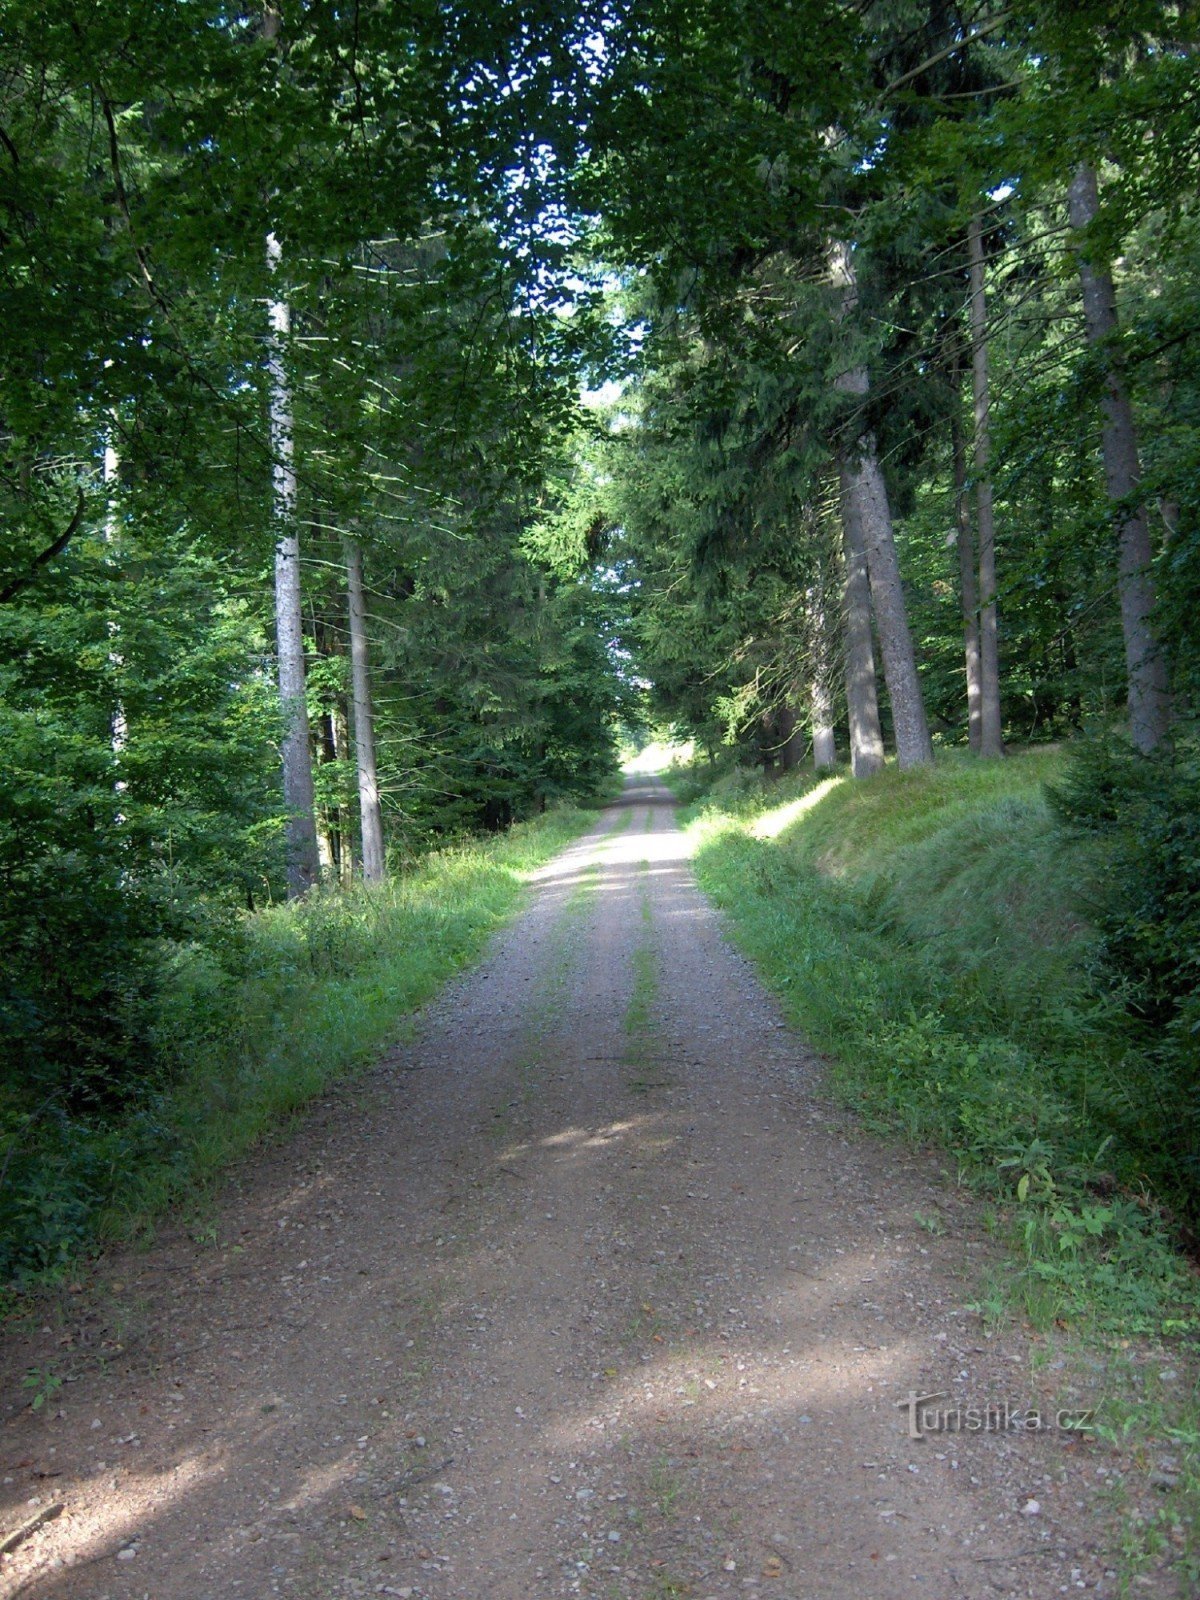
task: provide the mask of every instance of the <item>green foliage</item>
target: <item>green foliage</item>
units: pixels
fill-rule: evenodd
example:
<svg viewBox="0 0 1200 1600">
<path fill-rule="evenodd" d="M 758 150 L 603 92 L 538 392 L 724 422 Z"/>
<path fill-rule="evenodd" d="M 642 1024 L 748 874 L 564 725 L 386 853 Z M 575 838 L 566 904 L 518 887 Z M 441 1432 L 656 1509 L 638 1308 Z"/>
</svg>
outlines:
<svg viewBox="0 0 1200 1600">
<path fill-rule="evenodd" d="M 518 903 L 524 876 L 568 843 L 592 817 L 562 806 L 492 842 L 444 850 L 375 890 L 318 893 L 304 902 L 245 914 L 208 941 L 179 942 L 161 950 L 141 1046 L 161 1068 L 126 1083 L 123 1105 L 6 1107 L 0 1131 L 0 1281 L 19 1284 L 62 1269 L 101 1234 L 144 1226 L 167 1204 L 206 1182 L 340 1075 L 371 1062 L 401 1023 L 453 973 L 472 960 Z"/>
<path fill-rule="evenodd" d="M 1102 938 L 1097 953 L 1104 982 L 1128 1013 L 1136 1045 L 1155 1065 L 1141 1085 L 1152 1101 L 1148 1114 L 1165 1149 L 1177 1163 L 1191 1214 L 1200 1212 L 1200 763 L 1194 743 L 1183 741 L 1174 750 L 1149 759 L 1122 745 L 1098 742 L 1079 747 L 1061 784 L 1050 791 L 1056 812 L 1078 831 L 1102 841 L 1104 870 L 1096 885 L 1091 915 Z"/>
</svg>

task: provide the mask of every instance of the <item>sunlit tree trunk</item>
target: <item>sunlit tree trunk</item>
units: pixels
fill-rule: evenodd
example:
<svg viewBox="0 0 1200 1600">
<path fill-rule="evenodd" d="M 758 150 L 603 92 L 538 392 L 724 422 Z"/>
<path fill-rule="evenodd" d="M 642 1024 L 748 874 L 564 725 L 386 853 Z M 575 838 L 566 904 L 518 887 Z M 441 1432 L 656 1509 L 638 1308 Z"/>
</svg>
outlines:
<svg viewBox="0 0 1200 1600">
<path fill-rule="evenodd" d="M 848 492 L 843 472 L 841 488 L 844 570 L 845 673 L 851 753 L 851 769 L 854 777 L 861 778 L 882 771 L 884 764 L 884 746 L 879 715 L 876 671 L 872 638 L 869 580 L 857 508 Z"/>
<path fill-rule="evenodd" d="M 116 560 L 120 523 L 117 495 L 120 475 L 120 461 L 115 439 L 115 428 L 111 425 L 105 440 L 103 463 L 103 478 L 105 493 L 104 538 L 110 564 Z M 128 742 L 128 726 L 125 707 L 118 691 L 110 719 L 110 741 L 117 775 L 113 785 L 118 796 L 126 791 L 126 784 L 120 773 L 121 761 Z M 124 663 L 119 644 L 120 631 L 117 622 L 109 620 L 108 627 L 110 641 L 109 662 L 115 677 L 119 680 Z"/>
<path fill-rule="evenodd" d="M 364 881 L 370 884 L 383 881 L 386 867 L 374 736 L 361 547 L 354 540 L 347 540 L 345 546 L 351 655 L 354 738 L 360 809 L 363 870 Z"/>
<path fill-rule="evenodd" d="M 1118 586 L 1126 662 L 1131 740 L 1139 750 L 1149 754 L 1166 736 L 1171 718 L 1167 664 L 1152 628 L 1155 593 L 1152 572 L 1153 553 L 1146 510 L 1136 499 L 1141 477 L 1137 440 L 1131 401 L 1112 345 L 1118 328 L 1115 290 L 1111 274 L 1088 257 L 1086 244 L 1077 253 L 1088 343 L 1098 350 L 1104 367 L 1102 450 L 1108 497 L 1119 506 Z M 1069 218 L 1072 229 L 1085 230 L 1097 216 L 1099 201 L 1096 172 L 1088 163 L 1079 165 L 1069 186 Z"/>
<path fill-rule="evenodd" d="M 932 762 L 933 754 L 908 621 L 886 485 L 873 433 L 867 429 L 853 446 L 846 448 L 840 462 L 843 494 L 855 507 L 865 549 L 871 596 L 891 706 L 899 766 L 907 768 Z M 831 275 L 842 294 L 842 315 L 849 316 L 857 306 L 857 285 L 851 249 L 839 241 L 830 248 Z M 835 380 L 838 390 L 866 399 L 870 387 L 866 364 L 855 363 Z"/>
<path fill-rule="evenodd" d="M 339 863 L 338 808 L 334 806 L 317 806 L 315 810 L 319 862 L 323 882 L 335 882 L 339 876 Z M 333 718 L 329 712 L 323 712 L 319 719 L 320 759 L 322 766 L 337 761 L 337 752 Z"/>
<path fill-rule="evenodd" d="M 827 610 L 822 586 L 814 585 L 808 595 L 808 616 L 812 670 L 810 700 L 813 764 L 817 772 L 835 767 L 837 758 L 834 730 L 834 704 L 832 682 L 833 662 Z"/>
<path fill-rule="evenodd" d="M 978 590 L 979 620 L 980 754 L 986 758 L 1004 755 L 1001 718 L 995 564 L 995 531 L 993 487 L 990 471 L 991 443 L 985 269 L 980 218 L 976 213 L 968 224 L 969 276 L 969 320 L 971 333 L 974 428 L 974 469 L 978 538 L 979 581 Z"/>
</svg>

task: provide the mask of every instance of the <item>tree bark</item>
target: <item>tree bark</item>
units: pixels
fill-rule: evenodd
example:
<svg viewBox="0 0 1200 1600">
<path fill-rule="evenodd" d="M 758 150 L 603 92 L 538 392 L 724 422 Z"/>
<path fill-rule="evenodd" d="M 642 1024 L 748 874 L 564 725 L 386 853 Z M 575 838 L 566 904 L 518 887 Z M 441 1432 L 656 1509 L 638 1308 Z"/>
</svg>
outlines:
<svg viewBox="0 0 1200 1600">
<path fill-rule="evenodd" d="M 961 605 L 963 619 L 969 742 L 971 750 L 978 753 L 981 743 L 981 699 L 977 584 L 974 539 L 966 481 L 966 461 L 962 427 L 956 409 L 951 422 L 955 500 L 956 545 L 959 566 Z"/>
<path fill-rule="evenodd" d="M 354 540 L 347 540 L 345 545 L 351 654 L 354 739 L 361 822 L 363 877 L 367 884 L 380 883 L 385 876 L 386 866 L 374 736 L 361 547 Z"/>
<path fill-rule="evenodd" d="M 120 698 L 119 685 L 124 662 L 120 647 L 120 628 L 117 622 L 110 620 L 107 626 L 110 642 L 108 661 L 119 688 L 110 717 L 110 742 L 115 769 L 114 790 L 119 795 L 126 791 L 127 785 L 120 775 L 121 762 L 128 742 L 128 725 L 124 703 Z M 104 542 L 107 549 L 109 563 L 116 565 L 120 523 L 117 499 L 120 474 L 120 460 L 115 440 L 115 426 L 111 426 L 105 440 L 103 463 L 103 480 L 105 489 Z M 125 819 L 118 815 L 117 822 Z"/>
<path fill-rule="evenodd" d="M 1099 351 L 1106 381 L 1103 401 L 1102 452 L 1108 497 L 1120 506 L 1118 534 L 1118 587 L 1127 672 L 1130 731 L 1134 745 L 1145 754 L 1155 749 L 1168 734 L 1171 713 L 1167 664 L 1152 628 L 1155 593 L 1152 571 L 1153 551 L 1145 505 L 1135 502 L 1141 474 L 1132 406 L 1113 344 L 1118 325 L 1115 290 L 1110 272 L 1088 258 L 1086 244 L 1077 253 L 1088 344 Z M 1068 192 L 1070 226 L 1080 232 L 1088 228 L 1099 212 L 1097 173 L 1087 162 L 1079 164 Z"/>
<path fill-rule="evenodd" d="M 867 429 L 854 446 L 844 448 L 840 460 L 843 494 L 855 507 L 865 550 L 870 589 L 892 712 L 899 767 L 906 768 L 932 763 L 933 753 L 908 622 L 887 491 L 873 433 Z M 835 241 L 830 251 L 832 281 L 842 290 L 841 316 L 847 319 L 857 306 L 857 285 L 852 254 L 847 244 Z M 834 385 L 838 390 L 864 398 L 870 392 L 866 365 L 858 362 L 839 375 Z"/>
<path fill-rule="evenodd" d="M 303 622 L 297 523 L 297 488 L 294 461 L 294 429 L 291 388 L 285 360 L 290 333 L 290 308 L 285 299 L 269 301 L 268 377 L 269 387 L 269 426 L 272 457 L 273 507 L 277 530 L 275 553 L 275 603 L 279 690 L 283 727 L 282 756 L 288 894 L 290 899 L 302 896 L 320 879 L 315 820 L 313 772 L 307 712 Z M 279 270 L 282 248 L 272 232 L 267 239 L 267 263 L 272 276 Z"/>
<path fill-rule="evenodd" d="M 976 213 L 968 223 L 969 278 L 969 320 L 971 333 L 974 423 L 974 467 L 978 538 L 979 580 L 978 593 L 979 615 L 980 754 L 986 758 L 1004 755 L 1001 718 L 995 564 L 995 532 L 993 488 L 990 472 L 990 399 L 984 259 L 980 218 Z"/>
<path fill-rule="evenodd" d="M 843 533 L 845 617 L 845 672 L 851 754 L 851 771 L 855 778 L 868 777 L 884 768 L 884 747 L 878 707 L 877 684 L 871 628 L 870 587 L 857 508 L 848 493 L 843 472 L 841 489 Z"/>
<path fill-rule="evenodd" d="M 275 552 L 275 615 L 282 730 L 281 753 L 282 761 L 288 898 L 302 897 L 320 878 L 316 831 L 312 756 L 307 715 L 302 603 L 297 522 L 297 487 L 294 462 L 294 421 L 287 358 L 291 321 L 288 301 L 273 298 L 268 301 L 268 344 L 269 433 L 272 459 L 273 509 L 277 532 Z M 263 11 L 261 37 L 272 41 L 278 38 L 281 17 L 277 4 L 268 4 Z M 273 279 L 282 264 L 282 249 L 273 231 L 265 240 L 268 271 Z"/>
<path fill-rule="evenodd" d="M 801 698 L 799 686 L 795 686 L 788 702 L 777 710 L 775 721 L 776 730 L 779 740 L 779 754 L 781 767 L 785 771 L 795 770 L 803 759 L 806 749 L 806 741 L 803 721 L 797 710 Z"/>
<path fill-rule="evenodd" d="M 833 723 L 834 713 L 832 682 L 832 654 L 824 592 L 825 584 L 813 585 L 808 594 L 808 613 L 812 670 L 810 700 L 813 764 L 817 772 L 836 767 L 837 757 Z"/>
</svg>

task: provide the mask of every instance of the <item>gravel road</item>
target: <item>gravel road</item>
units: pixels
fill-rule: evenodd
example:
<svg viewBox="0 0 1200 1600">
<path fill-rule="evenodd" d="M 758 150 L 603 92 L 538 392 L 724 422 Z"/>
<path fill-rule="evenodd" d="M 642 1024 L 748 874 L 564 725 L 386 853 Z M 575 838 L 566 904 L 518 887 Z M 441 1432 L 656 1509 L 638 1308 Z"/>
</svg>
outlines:
<svg viewBox="0 0 1200 1600">
<path fill-rule="evenodd" d="M 515 1600 L 568 1597 L 806 1600 L 1115 1594 L 1104 1449 L 1079 1433 L 996 1426 L 910 1438 L 907 1394 L 940 1395 L 930 1406 L 1034 1406 L 1031 1347 L 1017 1330 L 993 1335 L 968 1307 L 997 1258 L 972 1201 L 931 1156 L 872 1139 L 823 1095 L 821 1063 L 787 1028 L 694 885 L 667 790 L 643 781 L 539 876 L 527 910 L 493 945 L 484 964 L 450 985 L 373 1072 L 337 1090 L 228 1183 L 210 1224 L 166 1229 L 148 1250 L 110 1254 L 91 1288 L 6 1349 L 0 1529 L 64 1508 L 0 1561 L 0 1592 L 72 1600 L 212 1600 L 397 1595 L 416 1600 Z M 19 1378 L 30 1366 L 74 1375 L 34 1413 Z"/>
</svg>

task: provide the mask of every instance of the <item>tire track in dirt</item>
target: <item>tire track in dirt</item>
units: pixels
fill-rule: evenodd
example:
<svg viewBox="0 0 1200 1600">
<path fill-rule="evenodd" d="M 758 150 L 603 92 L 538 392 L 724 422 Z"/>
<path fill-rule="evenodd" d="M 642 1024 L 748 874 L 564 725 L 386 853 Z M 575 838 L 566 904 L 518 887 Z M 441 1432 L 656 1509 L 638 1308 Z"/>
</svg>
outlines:
<svg viewBox="0 0 1200 1600">
<path fill-rule="evenodd" d="M 865 1138 L 821 1097 L 819 1064 L 787 1030 L 694 885 L 666 790 L 634 784 L 591 834 L 540 873 L 533 904 L 495 943 L 484 965 L 452 984 L 373 1074 L 329 1096 L 293 1134 L 247 1167 L 223 1201 L 218 1247 L 198 1247 L 180 1230 L 104 1264 L 105 1293 L 8 1351 L 9 1376 L 59 1358 L 69 1338 L 79 1377 L 37 1415 L 12 1406 L 3 1433 L 6 1529 L 53 1498 L 68 1508 L 0 1566 L 7 1592 L 74 1600 L 399 1594 L 417 1600 L 516 1600 L 520 1597 L 942 1597 L 1114 1592 L 1090 1443 L 1081 1438 L 996 1432 L 909 1440 L 899 1401 L 910 1391 L 1030 1404 L 1028 1350 L 1016 1334 L 991 1339 L 965 1305 L 990 1254 L 969 1202 L 938 1178 L 935 1162 Z"/>
</svg>

